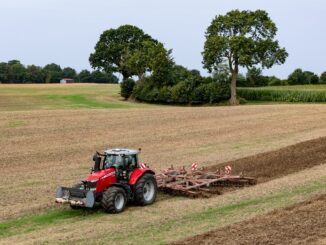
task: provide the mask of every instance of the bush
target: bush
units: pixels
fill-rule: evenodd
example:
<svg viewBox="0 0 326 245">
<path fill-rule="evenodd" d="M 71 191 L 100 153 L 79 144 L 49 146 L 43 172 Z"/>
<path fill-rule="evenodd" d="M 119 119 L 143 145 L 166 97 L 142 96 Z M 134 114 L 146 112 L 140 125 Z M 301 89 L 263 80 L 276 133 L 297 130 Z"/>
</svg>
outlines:
<svg viewBox="0 0 326 245">
<path fill-rule="evenodd" d="M 269 82 L 268 85 L 269 86 L 284 86 L 288 85 L 288 84 L 287 80 L 282 80 L 278 78 L 274 77 L 271 77 Z"/>
<path fill-rule="evenodd" d="M 190 103 L 191 99 L 191 95 L 193 91 L 193 87 L 191 81 L 187 80 L 180 82 L 172 87 L 172 91 L 171 89 L 172 94 L 172 98 L 175 103 L 184 104 Z"/>
<path fill-rule="evenodd" d="M 132 95 L 135 84 L 135 81 L 132 79 L 128 79 L 124 80 L 120 85 L 121 91 L 120 93 L 123 98 L 127 99 Z"/>
</svg>

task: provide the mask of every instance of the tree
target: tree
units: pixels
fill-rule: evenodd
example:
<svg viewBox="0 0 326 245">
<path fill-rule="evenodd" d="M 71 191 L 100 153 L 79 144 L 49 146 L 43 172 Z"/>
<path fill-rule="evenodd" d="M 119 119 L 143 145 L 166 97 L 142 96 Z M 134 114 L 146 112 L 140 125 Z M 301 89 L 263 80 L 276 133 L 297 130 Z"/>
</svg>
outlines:
<svg viewBox="0 0 326 245">
<path fill-rule="evenodd" d="M 9 65 L 8 70 L 8 79 L 10 83 L 21 83 L 25 82 L 26 70 L 25 66 L 20 63 L 19 61 L 15 60 L 13 61 L 9 61 L 8 64 Z"/>
<path fill-rule="evenodd" d="M 301 85 L 305 83 L 305 76 L 302 70 L 302 69 L 299 68 L 297 69 L 292 73 L 288 76 L 288 81 L 289 85 Z"/>
<path fill-rule="evenodd" d="M 8 64 L 4 62 L 1 62 L 0 65 L 0 83 L 7 83 L 8 81 Z"/>
<path fill-rule="evenodd" d="M 95 52 L 90 55 L 89 59 L 90 63 L 93 68 L 102 69 L 108 73 L 117 72 L 121 73 L 124 80 L 134 75 L 138 75 L 139 71 L 132 70 L 131 71 L 127 61 L 136 52 L 143 49 L 144 41 L 148 41 L 156 43 L 157 41 L 152 38 L 148 35 L 142 30 L 137 27 L 130 25 L 123 25 L 116 29 L 110 29 L 105 31 L 101 34 L 100 38 L 95 47 Z"/>
<path fill-rule="evenodd" d="M 288 54 L 284 48 L 280 48 L 279 44 L 275 37 L 277 30 L 276 26 L 265 11 L 261 10 L 253 11 L 244 11 L 235 10 L 228 12 L 225 16 L 221 15 L 214 18 L 206 33 L 206 39 L 203 53 L 203 60 L 204 68 L 211 72 L 215 69 L 217 65 L 224 62 L 228 63 L 231 76 L 231 81 L 230 88 L 231 92 L 230 105 L 238 104 L 236 92 L 236 83 L 239 70 L 239 66 L 250 68 L 259 64 L 264 68 L 269 68 L 276 64 L 283 64 L 287 58 Z"/>
<path fill-rule="evenodd" d="M 70 67 L 67 67 L 62 70 L 62 74 L 61 74 L 63 78 L 73 78 L 71 79 L 75 78 L 77 73 L 76 74 L 76 70 Z"/>
<path fill-rule="evenodd" d="M 90 71 L 86 70 L 82 70 L 78 75 L 78 81 L 83 83 L 88 82 L 92 82 L 91 79 L 92 78 L 91 75 Z"/>
<path fill-rule="evenodd" d="M 56 83 L 60 82 L 60 79 L 62 79 L 62 70 L 60 66 L 54 63 L 53 63 L 46 65 L 43 69 L 43 70 L 46 76 L 46 83 Z"/>
<path fill-rule="evenodd" d="M 133 91 L 133 89 L 135 85 L 135 81 L 132 79 L 126 79 L 125 81 L 124 79 L 120 85 L 121 89 L 121 96 L 125 98 L 126 99 L 128 99 L 131 95 Z"/>
<path fill-rule="evenodd" d="M 151 73 L 151 78 L 157 85 L 159 87 L 171 85 L 173 84 L 172 73 L 172 68 L 174 64 L 173 59 L 171 56 L 171 50 L 165 50 L 163 43 L 147 41 L 144 44 L 145 55 L 147 62 L 146 69 Z"/>
<path fill-rule="evenodd" d="M 108 74 L 108 73 L 97 70 L 96 70 L 91 73 L 91 80 L 88 82 L 101 83 L 118 83 L 118 78 L 112 74 Z"/>
<path fill-rule="evenodd" d="M 28 65 L 26 71 L 26 80 L 27 82 L 38 83 L 44 83 L 45 81 L 45 75 L 41 67 L 33 65 Z"/>
<path fill-rule="evenodd" d="M 319 83 L 319 79 L 318 75 L 314 74 L 310 77 L 310 84 L 318 84 Z"/>
<path fill-rule="evenodd" d="M 320 77 L 320 83 L 321 83 L 325 84 L 326 82 L 326 72 L 323 72 Z"/>
<path fill-rule="evenodd" d="M 288 80 L 289 85 L 296 85 L 313 84 L 317 84 L 319 81 L 319 79 L 317 75 L 312 72 L 308 71 L 303 71 L 303 70 L 299 68 L 289 75 Z"/>
</svg>

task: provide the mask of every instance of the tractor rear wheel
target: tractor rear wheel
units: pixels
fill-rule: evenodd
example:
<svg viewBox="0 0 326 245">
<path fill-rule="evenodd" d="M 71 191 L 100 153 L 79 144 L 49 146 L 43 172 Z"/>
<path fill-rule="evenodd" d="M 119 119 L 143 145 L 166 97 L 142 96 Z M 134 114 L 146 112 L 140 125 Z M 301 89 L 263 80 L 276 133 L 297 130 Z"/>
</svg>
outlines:
<svg viewBox="0 0 326 245">
<path fill-rule="evenodd" d="M 109 213 L 119 213 L 123 211 L 126 205 L 127 201 L 126 193 L 124 189 L 122 188 L 113 186 L 104 191 L 102 197 L 101 204 L 104 210 Z"/>
<path fill-rule="evenodd" d="M 155 201 L 157 193 L 157 183 L 155 178 L 153 174 L 145 173 L 138 181 L 135 186 L 135 189 L 134 200 L 136 204 L 143 206 L 152 204 Z"/>
</svg>

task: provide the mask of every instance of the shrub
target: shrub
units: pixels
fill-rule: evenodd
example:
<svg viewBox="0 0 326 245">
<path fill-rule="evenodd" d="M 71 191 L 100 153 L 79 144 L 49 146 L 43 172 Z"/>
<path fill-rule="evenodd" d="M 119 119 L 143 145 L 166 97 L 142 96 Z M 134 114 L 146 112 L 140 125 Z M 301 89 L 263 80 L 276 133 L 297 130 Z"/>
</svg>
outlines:
<svg viewBox="0 0 326 245">
<path fill-rule="evenodd" d="M 125 80 L 120 84 L 121 92 L 120 92 L 122 97 L 125 97 L 123 98 L 128 99 L 131 95 L 133 91 L 135 85 L 135 81 L 132 79 L 127 79 Z"/>
</svg>

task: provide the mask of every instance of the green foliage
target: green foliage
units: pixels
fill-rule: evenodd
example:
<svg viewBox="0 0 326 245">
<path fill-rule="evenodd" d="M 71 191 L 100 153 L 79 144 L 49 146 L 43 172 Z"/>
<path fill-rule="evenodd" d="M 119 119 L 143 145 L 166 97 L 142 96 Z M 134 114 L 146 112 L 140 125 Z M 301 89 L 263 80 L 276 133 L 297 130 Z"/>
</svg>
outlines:
<svg viewBox="0 0 326 245">
<path fill-rule="evenodd" d="M 247 79 L 246 78 L 243 74 L 239 73 L 237 79 L 237 86 L 240 87 L 247 87 L 248 85 Z"/>
<path fill-rule="evenodd" d="M 284 86 L 288 85 L 288 81 L 286 80 L 282 80 L 274 76 L 273 76 L 269 78 L 269 81 L 268 86 Z"/>
<path fill-rule="evenodd" d="M 72 78 L 80 82 L 107 83 L 118 83 L 119 80 L 114 74 L 101 71 L 95 71 L 91 72 L 87 70 L 82 70 L 78 75 L 75 69 L 68 67 L 63 69 L 57 64 L 52 63 L 47 65 L 43 68 L 39 66 L 33 65 L 29 65 L 26 67 L 17 60 L 12 60 L 7 63 L 3 62 L 0 63 L 0 83 L 58 83 L 63 78 Z"/>
<path fill-rule="evenodd" d="M 116 72 L 120 72 L 123 76 L 124 80 L 134 75 L 138 75 L 145 72 L 144 65 L 147 63 L 141 59 L 141 53 L 144 47 L 144 42 L 148 41 L 156 43 L 157 41 L 153 39 L 142 30 L 135 26 L 129 25 L 123 25 L 116 29 L 110 29 L 105 31 L 101 34 L 100 38 L 95 47 L 95 52 L 91 54 L 89 60 L 93 68 L 102 69 L 109 73 Z M 130 63 L 135 64 L 134 58 L 138 61 L 142 60 L 139 64 L 138 63 L 135 69 L 130 69 Z M 132 60 L 129 59 L 132 57 Z"/>
<path fill-rule="evenodd" d="M 289 75 L 288 80 L 288 84 L 291 85 L 295 85 L 314 84 L 318 84 L 319 82 L 319 77 L 315 74 L 312 72 L 308 71 L 304 71 L 301 69 L 296 69 L 294 72 Z"/>
<path fill-rule="evenodd" d="M 270 87 L 272 88 L 266 88 L 262 89 L 256 88 L 238 88 L 238 92 L 239 96 L 247 100 L 268 101 L 291 102 L 326 102 L 326 90 L 294 90 L 285 88 L 283 89 L 277 89 Z"/>
<path fill-rule="evenodd" d="M 121 93 L 120 91 L 121 96 L 125 98 L 126 99 L 128 99 L 131 95 L 133 91 L 134 85 L 135 87 L 135 82 L 134 80 L 129 78 L 129 79 L 124 80 L 120 85 L 121 89 Z"/>
<path fill-rule="evenodd" d="M 326 72 L 323 72 L 320 77 L 320 83 L 325 84 L 326 84 Z"/>
<path fill-rule="evenodd" d="M 160 86 L 154 81 L 152 77 L 148 77 L 142 80 L 137 82 L 133 91 L 133 97 L 138 100 L 154 103 L 175 104 L 196 104 L 217 103 L 230 98 L 229 97 L 230 92 L 228 80 L 222 80 L 223 77 L 227 79 L 229 78 L 222 75 L 215 74 L 214 77 L 205 78 L 201 76 L 199 72 L 195 70 L 189 70 L 181 66 L 174 66 L 173 69 L 174 73 L 172 75 L 174 85 L 168 85 Z"/>
<path fill-rule="evenodd" d="M 247 82 L 246 87 L 258 87 L 267 86 L 269 81 L 269 78 L 265 76 L 262 75 L 262 71 L 261 69 L 256 67 L 251 67 L 253 68 L 248 69 L 248 71 L 246 75 L 246 80 Z"/>
<path fill-rule="evenodd" d="M 173 84 L 171 72 L 172 68 L 174 64 L 173 60 L 171 56 L 171 50 L 166 50 L 163 45 L 164 44 L 146 41 L 144 44 L 145 53 L 147 58 L 148 64 L 148 71 L 150 71 L 152 80 L 156 83 L 158 87 L 171 85 Z"/>
<path fill-rule="evenodd" d="M 79 82 L 85 83 L 86 82 L 91 82 L 92 80 L 91 72 L 87 70 L 83 70 L 78 74 L 78 78 L 77 76 Z"/>
<path fill-rule="evenodd" d="M 27 82 L 42 83 L 44 82 L 46 77 L 44 72 L 43 71 L 42 67 L 37 66 L 33 65 L 29 65 L 31 66 L 27 66 L 26 73 L 26 80 Z"/>
<path fill-rule="evenodd" d="M 43 70 L 46 76 L 46 83 L 59 83 L 62 78 L 61 73 L 62 75 L 62 70 L 60 66 L 54 63 L 53 63 L 46 65 L 43 69 Z"/>
<path fill-rule="evenodd" d="M 63 69 L 61 75 L 64 78 L 72 78 L 72 79 L 76 78 L 77 75 L 76 70 L 70 67 L 67 67 Z"/>
<path fill-rule="evenodd" d="M 114 84 L 118 83 L 118 78 L 114 75 L 110 73 L 103 72 L 103 71 L 96 70 L 92 72 L 90 78 L 91 79 L 90 81 L 94 83 L 114 83 Z"/>
<path fill-rule="evenodd" d="M 264 68 L 269 68 L 276 64 L 283 64 L 288 55 L 284 48 L 280 48 L 278 41 L 274 39 L 277 31 L 276 26 L 265 11 L 260 10 L 254 11 L 245 11 L 233 10 L 224 15 L 220 15 L 214 18 L 206 33 L 206 40 L 203 53 L 203 60 L 204 68 L 211 72 L 217 68 L 218 64 L 228 62 L 230 72 L 232 73 L 231 90 L 231 103 L 236 103 L 236 81 L 239 69 L 239 66 L 246 67 L 252 67 L 259 64 Z"/>
<path fill-rule="evenodd" d="M 319 83 L 319 79 L 318 75 L 314 74 L 310 77 L 310 84 L 318 84 Z"/>
</svg>

